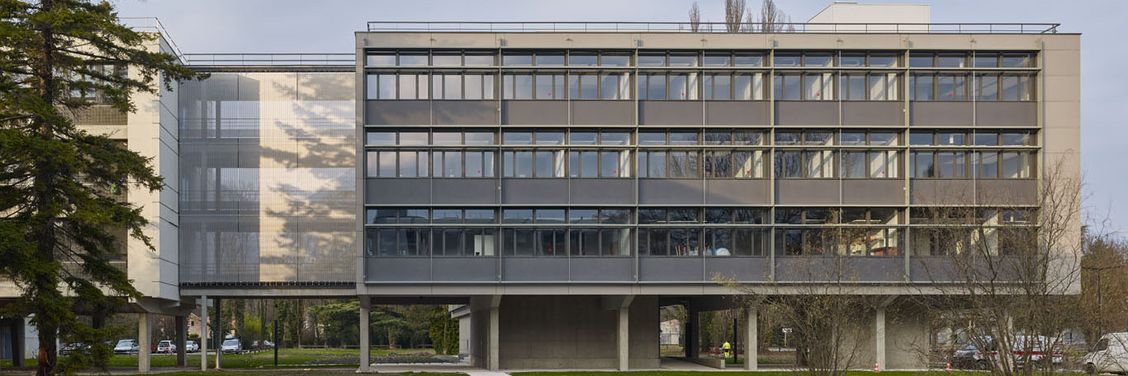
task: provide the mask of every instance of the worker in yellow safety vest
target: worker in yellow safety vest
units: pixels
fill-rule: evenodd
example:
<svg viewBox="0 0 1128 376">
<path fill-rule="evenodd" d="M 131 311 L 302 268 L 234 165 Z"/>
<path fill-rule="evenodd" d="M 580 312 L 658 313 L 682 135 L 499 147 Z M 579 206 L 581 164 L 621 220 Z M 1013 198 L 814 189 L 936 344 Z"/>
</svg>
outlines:
<svg viewBox="0 0 1128 376">
<path fill-rule="evenodd" d="M 727 358 L 731 357 L 732 353 L 732 349 L 730 343 L 726 341 L 726 342 L 723 343 L 721 348 L 723 353 L 724 357 Z"/>
</svg>

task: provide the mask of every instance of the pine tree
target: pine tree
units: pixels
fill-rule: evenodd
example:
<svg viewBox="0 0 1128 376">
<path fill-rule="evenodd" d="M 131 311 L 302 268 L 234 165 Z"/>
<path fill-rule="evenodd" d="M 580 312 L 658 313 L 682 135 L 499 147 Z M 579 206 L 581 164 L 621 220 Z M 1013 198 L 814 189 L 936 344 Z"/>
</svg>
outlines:
<svg viewBox="0 0 1128 376">
<path fill-rule="evenodd" d="M 103 343 L 108 332 L 80 321 L 79 314 L 103 315 L 128 298 L 140 297 L 124 271 L 111 265 L 110 260 L 121 253 L 124 240 L 114 234 L 123 232 L 152 246 L 141 230 L 147 223 L 139 208 L 121 201 L 115 193 L 121 187 L 153 191 L 162 188 L 162 179 L 155 174 L 149 160 L 106 137 L 85 132 L 74 125 L 71 117 L 90 106 L 92 96 L 120 111 L 132 111 L 131 93 L 157 91 L 162 84 L 171 89 L 172 82 L 199 77 L 169 54 L 152 51 L 146 47 L 156 36 L 135 31 L 120 22 L 110 2 L 83 0 L 0 0 L 0 167 L 0 270 L 0 276 L 14 281 L 23 293 L 18 301 L 4 309 L 19 315 L 32 314 L 39 333 L 38 376 L 66 372 L 87 361 L 104 366 L 109 354 Z M 66 341 L 80 341 L 94 346 L 89 355 L 68 357 L 69 364 L 58 364 L 56 342 L 60 332 Z"/>
</svg>

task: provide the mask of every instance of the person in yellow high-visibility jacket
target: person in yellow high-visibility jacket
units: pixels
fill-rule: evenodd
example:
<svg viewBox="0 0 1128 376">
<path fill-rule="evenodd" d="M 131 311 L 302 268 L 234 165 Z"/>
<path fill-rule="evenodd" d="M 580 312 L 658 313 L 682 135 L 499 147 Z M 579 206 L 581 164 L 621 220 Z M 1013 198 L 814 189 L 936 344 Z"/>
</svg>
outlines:
<svg viewBox="0 0 1128 376">
<path fill-rule="evenodd" d="M 721 347 L 722 351 L 724 357 L 727 358 L 731 357 L 732 353 L 732 347 L 730 343 L 726 341 L 726 342 L 723 343 Z"/>
</svg>

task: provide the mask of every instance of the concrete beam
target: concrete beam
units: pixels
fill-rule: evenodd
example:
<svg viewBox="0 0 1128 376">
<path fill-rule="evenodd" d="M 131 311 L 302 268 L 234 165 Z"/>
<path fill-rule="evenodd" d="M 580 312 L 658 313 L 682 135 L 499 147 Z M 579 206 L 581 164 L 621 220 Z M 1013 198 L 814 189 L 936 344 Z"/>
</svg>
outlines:
<svg viewBox="0 0 1128 376">
<path fill-rule="evenodd" d="M 359 312 L 359 365 L 358 372 L 369 372 L 371 367 L 370 350 L 370 314 L 371 300 L 367 297 L 360 297 Z"/>
<path fill-rule="evenodd" d="M 744 369 L 754 371 L 758 369 L 758 307 L 753 306 L 746 309 L 745 326 L 745 354 Z"/>
<path fill-rule="evenodd" d="M 148 373 L 151 369 L 151 339 L 152 335 L 151 330 L 151 318 L 149 313 L 143 312 L 138 314 L 138 373 Z"/>
</svg>

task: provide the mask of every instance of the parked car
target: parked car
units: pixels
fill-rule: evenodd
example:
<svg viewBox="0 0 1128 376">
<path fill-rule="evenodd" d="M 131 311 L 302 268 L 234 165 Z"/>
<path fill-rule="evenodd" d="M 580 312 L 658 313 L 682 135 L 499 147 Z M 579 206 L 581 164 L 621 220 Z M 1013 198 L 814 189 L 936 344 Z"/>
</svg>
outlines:
<svg viewBox="0 0 1128 376">
<path fill-rule="evenodd" d="M 951 361 L 953 367 L 961 369 L 973 369 L 986 370 L 991 368 L 990 358 L 994 358 L 998 353 L 996 342 L 989 337 L 982 340 L 970 343 L 954 352 Z M 1010 354 L 1012 363 L 1021 367 L 1027 356 L 1033 364 L 1044 364 L 1046 357 L 1045 347 L 1050 343 L 1057 342 L 1055 339 L 1043 336 L 1027 336 L 1019 335 L 1014 338 Z M 1059 365 L 1063 362 L 1063 346 L 1059 343 L 1054 343 L 1049 359 L 1052 364 Z M 976 342 L 986 344 L 986 349 L 980 349 Z"/>
<path fill-rule="evenodd" d="M 1081 363 L 1085 372 L 1089 374 L 1093 374 L 1107 372 L 1128 375 L 1128 332 L 1112 333 L 1102 336 L 1096 343 L 1092 350 L 1083 357 Z"/>
<path fill-rule="evenodd" d="M 114 354 L 136 354 L 139 350 L 138 346 L 138 342 L 134 339 L 123 339 L 118 341 L 113 350 Z"/>
<path fill-rule="evenodd" d="M 155 352 L 160 353 L 173 353 L 177 351 L 176 345 L 170 340 L 161 340 L 156 347 Z"/>
<path fill-rule="evenodd" d="M 90 346 L 83 343 L 67 343 L 60 346 L 59 351 L 60 355 L 69 355 L 75 352 L 78 352 L 86 350 L 90 348 Z"/>
<path fill-rule="evenodd" d="M 221 347 L 221 351 L 225 353 L 238 353 L 242 352 L 242 345 L 240 340 L 236 338 L 230 338 L 223 341 Z"/>
<path fill-rule="evenodd" d="M 194 340 L 187 340 L 185 343 L 185 351 L 188 353 L 195 353 L 200 351 L 199 343 Z"/>
</svg>

